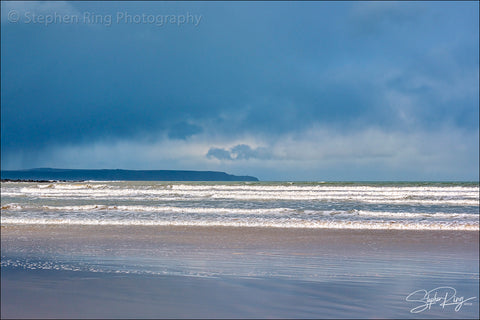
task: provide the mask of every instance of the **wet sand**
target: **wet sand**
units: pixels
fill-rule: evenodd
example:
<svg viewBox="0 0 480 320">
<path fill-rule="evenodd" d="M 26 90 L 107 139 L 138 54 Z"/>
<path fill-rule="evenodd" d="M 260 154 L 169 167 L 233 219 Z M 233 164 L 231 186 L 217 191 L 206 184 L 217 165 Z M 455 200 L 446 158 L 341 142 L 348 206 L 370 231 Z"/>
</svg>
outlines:
<svg viewBox="0 0 480 320">
<path fill-rule="evenodd" d="M 478 318 L 478 232 L 458 231 L 347 230 L 204 227 L 25 226 L 3 225 L 1 231 L 2 261 L 1 318 L 252 318 Z M 458 297 L 477 297 L 456 311 L 454 306 L 440 307 L 439 302 L 417 315 L 409 311 L 420 303 L 405 301 L 409 293 L 421 289 L 430 290 L 441 286 L 456 288 Z"/>
</svg>

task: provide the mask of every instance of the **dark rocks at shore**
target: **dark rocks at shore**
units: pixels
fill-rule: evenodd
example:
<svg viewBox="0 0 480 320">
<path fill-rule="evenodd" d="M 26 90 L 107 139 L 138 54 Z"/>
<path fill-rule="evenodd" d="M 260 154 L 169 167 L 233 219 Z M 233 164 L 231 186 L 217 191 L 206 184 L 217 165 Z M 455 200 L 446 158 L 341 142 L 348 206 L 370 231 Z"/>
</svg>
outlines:
<svg viewBox="0 0 480 320">
<path fill-rule="evenodd" d="M 0 181 L 3 182 L 21 182 L 40 183 L 47 183 L 66 182 L 83 182 L 86 180 L 73 180 L 75 181 L 69 180 L 44 180 L 26 179 L 1 179 Z"/>
</svg>

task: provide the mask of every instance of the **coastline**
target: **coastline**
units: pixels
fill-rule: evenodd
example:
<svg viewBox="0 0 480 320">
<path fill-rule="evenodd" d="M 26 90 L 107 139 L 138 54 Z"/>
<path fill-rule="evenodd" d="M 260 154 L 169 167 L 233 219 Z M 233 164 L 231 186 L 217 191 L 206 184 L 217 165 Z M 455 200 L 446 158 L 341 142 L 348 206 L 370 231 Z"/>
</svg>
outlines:
<svg viewBox="0 0 480 320">
<path fill-rule="evenodd" d="M 175 239 L 190 244 L 200 245 L 204 244 L 217 245 L 229 243 L 243 246 L 253 243 L 268 244 L 274 247 L 282 248 L 295 243 L 307 245 L 315 241 L 330 245 L 349 245 L 358 246 L 372 241 L 387 248 L 398 246 L 409 247 L 416 250 L 420 248 L 436 250 L 434 244 L 448 245 L 461 248 L 468 244 L 478 249 L 478 243 L 479 231 L 461 230 L 436 230 L 360 229 L 299 228 L 242 227 L 222 226 L 204 226 L 124 225 L 67 225 L 47 224 L 43 225 L 25 224 L 2 224 L 2 246 L 5 240 L 10 239 L 15 240 L 15 236 L 29 237 L 33 240 L 47 239 L 63 241 L 70 239 L 89 241 L 96 237 L 103 239 L 112 237 L 118 240 L 150 240 L 161 241 L 174 240 L 180 233 L 181 239 Z M 360 238 L 364 242 L 359 242 Z"/>
<path fill-rule="evenodd" d="M 85 180 L 46 180 L 28 179 L 2 179 L 4 178 L 0 179 L 0 182 L 16 182 L 35 183 L 48 183 L 67 182 L 85 182 Z"/>
<path fill-rule="evenodd" d="M 132 226 L 66 226 L 2 225 L 2 317 L 59 317 L 86 318 L 90 317 L 185 318 L 264 318 L 369 318 L 373 317 L 390 318 L 478 318 L 478 231 L 347 230 L 220 227 Z M 455 288 L 462 297 L 476 296 L 473 306 L 463 306 L 458 313 L 452 308 L 441 308 L 438 304 L 419 314 L 410 313 L 415 303 L 404 301 L 408 294 L 419 289 L 432 289 L 440 286 L 450 286 Z M 19 265 L 3 263 L 7 261 L 18 261 Z M 77 271 L 69 271 L 69 266 L 78 267 Z"/>
<path fill-rule="evenodd" d="M 34 169 L 16 170 L 2 170 L 1 175 L 2 179 L 29 180 L 58 180 L 77 181 L 82 180 L 113 181 L 259 181 L 258 178 L 251 176 L 238 176 L 219 171 L 205 171 L 183 170 L 139 170 L 117 169 L 69 169 L 47 168 L 32 168 Z"/>
</svg>

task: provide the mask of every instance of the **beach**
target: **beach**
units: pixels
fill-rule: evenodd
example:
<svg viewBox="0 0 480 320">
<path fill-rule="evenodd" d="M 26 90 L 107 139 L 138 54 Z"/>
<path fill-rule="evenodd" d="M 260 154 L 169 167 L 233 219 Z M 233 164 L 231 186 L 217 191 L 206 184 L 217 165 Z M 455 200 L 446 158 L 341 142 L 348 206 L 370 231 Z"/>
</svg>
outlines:
<svg viewBox="0 0 480 320">
<path fill-rule="evenodd" d="M 2 318 L 280 318 L 476 318 L 478 314 L 478 231 L 349 230 L 317 229 L 157 226 L 110 226 L 2 225 Z M 412 309 L 426 303 L 406 300 L 407 296 L 417 290 L 432 290 L 440 287 L 450 287 L 456 290 L 455 297 L 473 298 L 455 310 L 458 304 L 441 306 L 440 300 L 418 313 L 411 313 Z M 409 300 L 422 300 L 414 296 Z"/>
<path fill-rule="evenodd" d="M 0 240 L 0 319 L 144 319 L 148 318 L 215 319 L 480 319 L 479 264 L 480 223 L 479 28 L 480 1 L 279 1 L 274 4 L 252 1 L 215 2 L 211 1 L 6 1 L 1 1 Z"/>
<path fill-rule="evenodd" d="M 475 183 L 374 182 L 370 183 L 328 182 L 172 182 L 150 181 L 72 181 L 26 182 L 8 181 L 1 184 L 1 318 L 478 318 L 479 246 L 479 186 Z"/>
<path fill-rule="evenodd" d="M 480 232 L 479 21 L 480 1 L 332 1 L 231 2 L 179 1 L 1 1 L 0 232 L 0 320 L 7 319 L 380 319 L 480 319 L 479 254 Z"/>
</svg>

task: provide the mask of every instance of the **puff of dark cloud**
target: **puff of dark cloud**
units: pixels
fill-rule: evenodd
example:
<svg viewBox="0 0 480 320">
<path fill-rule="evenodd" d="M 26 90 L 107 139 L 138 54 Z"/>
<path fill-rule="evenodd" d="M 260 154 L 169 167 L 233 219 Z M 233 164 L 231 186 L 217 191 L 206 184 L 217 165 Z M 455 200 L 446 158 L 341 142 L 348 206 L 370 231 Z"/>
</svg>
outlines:
<svg viewBox="0 0 480 320">
<path fill-rule="evenodd" d="M 210 148 L 206 156 L 209 158 L 216 158 L 220 160 L 237 160 L 260 159 L 267 159 L 271 158 L 271 152 L 267 148 L 263 147 L 252 148 L 246 144 L 239 144 L 229 149 L 217 148 L 214 147 Z"/>
<path fill-rule="evenodd" d="M 226 150 L 221 148 L 217 148 L 211 147 L 213 148 L 210 148 L 206 156 L 209 158 L 215 158 L 221 160 L 232 160 L 232 158 L 229 151 Z"/>
</svg>

